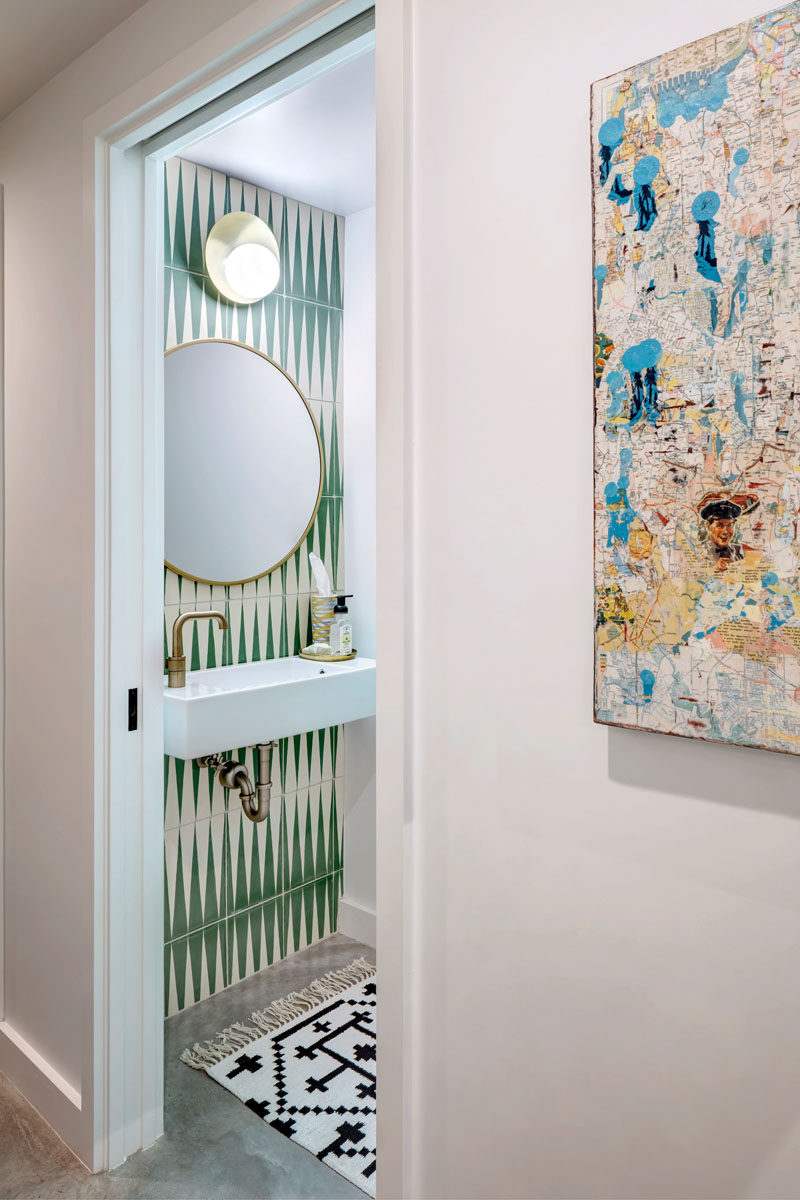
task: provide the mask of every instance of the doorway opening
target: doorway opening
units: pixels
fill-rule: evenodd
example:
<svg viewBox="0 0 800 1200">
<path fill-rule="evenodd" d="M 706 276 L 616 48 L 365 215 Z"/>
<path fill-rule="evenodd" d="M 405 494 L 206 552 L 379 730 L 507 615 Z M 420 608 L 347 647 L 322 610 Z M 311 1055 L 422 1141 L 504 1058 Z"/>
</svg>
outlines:
<svg viewBox="0 0 800 1200">
<path fill-rule="evenodd" d="M 331 1083 L 319 1083 L 323 1104 L 290 1103 L 252 1070 L 246 1108 L 227 1090 L 181 1061 L 181 1052 L 196 1043 L 219 1044 L 218 1058 L 234 1044 L 225 1030 L 325 977 L 330 981 L 357 960 L 375 964 L 375 719 L 367 697 L 337 720 L 275 714 L 280 730 L 264 718 L 250 745 L 208 723 L 196 744 L 187 739 L 186 697 L 225 686 L 256 687 L 257 665 L 292 660 L 319 641 L 313 616 L 320 569 L 333 597 L 344 596 L 356 655 L 347 668 L 364 673 L 375 655 L 375 164 L 374 49 L 362 33 L 357 51 L 293 88 L 285 78 L 281 96 L 164 159 L 163 298 L 165 527 L 163 621 L 164 657 L 173 656 L 176 621 L 183 632 L 187 684 L 165 692 L 164 827 L 165 897 L 164 923 L 165 1127 L 167 1137 L 198 1147 L 198 1171 L 204 1171 L 202 1147 L 229 1134 L 230 1154 L 216 1155 L 228 1187 L 248 1189 L 253 1153 L 268 1167 L 304 1177 L 307 1194 L 332 1195 L 331 1166 L 357 1187 L 374 1193 L 374 1031 L 366 1009 L 355 1031 L 357 1061 L 348 1087 L 343 1031 L 330 1046 L 318 1033 L 312 1076 L 338 1078 L 341 1088 L 332 1112 L 347 1109 L 347 1144 L 331 1134 Z M 264 220 L 276 243 L 281 273 L 276 288 L 252 303 L 231 301 L 208 275 L 205 245 L 219 219 L 242 212 Z M 340 670 L 334 647 L 309 668 L 308 679 Z M 272 793 L 255 820 L 251 794 L 268 773 Z M 171 726 L 173 707 L 181 707 L 180 730 Z M 239 1152 L 245 1135 L 250 1157 Z"/>
<path fill-rule="evenodd" d="M 165 913 L 172 913 L 167 942 L 182 938 L 184 1010 L 198 979 L 211 993 L 205 925 L 175 936 L 174 911 L 164 897 L 164 344 L 170 304 L 164 305 L 165 220 L 168 160 L 189 156 L 191 146 L 337 67 L 359 58 L 374 45 L 372 10 L 364 0 L 343 0 L 319 13 L 319 5 L 301 4 L 287 17 L 131 114 L 124 99 L 113 111 L 98 112 L 88 136 L 94 139 L 96 494 L 94 1169 L 114 1166 L 163 1132 L 163 1022 L 173 980 L 180 997 L 173 959 L 165 978 Z M 344 819 L 344 858 L 326 872 L 324 914 L 289 895 L 285 939 L 329 933 L 332 909 L 364 944 L 371 929 L 365 890 L 372 883 L 386 918 L 381 920 L 382 970 L 391 978 L 381 1001 L 385 1033 L 378 1035 L 389 1069 L 382 1072 L 383 1188 L 400 1191 L 402 1167 L 404 1029 L 409 1021 L 403 969 L 406 894 L 403 845 L 408 816 L 405 742 L 410 670 L 405 658 L 408 616 L 403 605 L 403 572 L 408 570 L 408 433 L 405 407 L 407 278 L 404 81 L 408 79 L 406 19 L 400 7 L 384 7 L 375 103 L 383 106 L 381 232 L 377 228 L 378 362 L 381 363 L 379 443 L 384 442 L 377 491 L 384 494 L 378 602 L 391 635 L 377 723 L 378 779 L 383 774 L 376 841 L 381 871 L 348 884 L 348 862 L 368 862 L 367 855 L 347 857 L 351 839 Z M 215 924 L 225 923 L 226 953 L 223 961 L 219 933 L 216 982 L 224 978 L 232 945 L 239 967 L 240 946 L 245 969 L 254 938 L 240 940 L 243 912 L 235 904 Z M 353 810 L 369 795 L 367 775 L 354 773 Z M 363 642 L 372 610 L 366 602 L 352 613 Z M 300 744 L 307 754 L 331 755 L 330 737 Z M 190 251 L 194 198 L 182 197 Z M 131 721 L 130 690 L 138 683 L 138 721 Z M 355 521 L 367 521 L 366 504 L 349 507 Z M 310 297 L 284 296 L 284 313 Z M 346 546 L 348 518 L 347 481 L 342 494 Z M 366 578 L 357 584 L 357 602 L 369 592 Z M 328 876 L 340 876 L 328 902 Z M 194 896 L 183 887 L 187 916 Z M 343 308 L 342 341 L 349 336 Z"/>
</svg>

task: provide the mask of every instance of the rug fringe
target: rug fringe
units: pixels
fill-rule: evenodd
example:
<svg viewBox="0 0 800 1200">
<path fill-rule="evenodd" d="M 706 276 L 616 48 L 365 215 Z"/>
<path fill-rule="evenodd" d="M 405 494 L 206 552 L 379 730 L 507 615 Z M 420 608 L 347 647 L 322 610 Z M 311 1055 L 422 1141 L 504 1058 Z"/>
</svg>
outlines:
<svg viewBox="0 0 800 1200">
<path fill-rule="evenodd" d="M 278 1000 L 263 1010 L 251 1013 L 252 1026 L 241 1022 L 234 1023 L 214 1038 L 203 1043 L 197 1043 L 183 1051 L 180 1057 L 183 1063 L 196 1069 L 204 1069 L 220 1062 L 230 1055 L 268 1033 L 272 1032 L 356 984 L 374 975 L 376 971 L 375 966 L 362 957 L 354 960 L 349 966 L 331 972 L 316 980 L 308 987 Z"/>
</svg>

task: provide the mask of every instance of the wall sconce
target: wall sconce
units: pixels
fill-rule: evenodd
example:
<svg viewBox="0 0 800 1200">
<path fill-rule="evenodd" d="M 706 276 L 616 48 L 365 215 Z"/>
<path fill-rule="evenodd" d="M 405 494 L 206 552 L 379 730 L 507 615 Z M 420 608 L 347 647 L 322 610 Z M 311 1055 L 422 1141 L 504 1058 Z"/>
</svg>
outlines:
<svg viewBox="0 0 800 1200">
<path fill-rule="evenodd" d="M 209 233 L 205 250 L 205 260 L 207 273 L 220 293 L 227 298 L 239 304 L 252 304 L 274 290 L 280 278 L 280 253 L 276 239 L 266 223 L 255 215 L 243 212 L 231 212 L 219 219 Z"/>
</svg>

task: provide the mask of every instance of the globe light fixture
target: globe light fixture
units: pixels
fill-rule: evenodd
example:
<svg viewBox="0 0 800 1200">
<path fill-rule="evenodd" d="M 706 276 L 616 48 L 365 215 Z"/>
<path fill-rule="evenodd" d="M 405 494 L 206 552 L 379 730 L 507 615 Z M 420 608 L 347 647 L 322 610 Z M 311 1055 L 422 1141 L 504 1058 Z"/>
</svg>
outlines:
<svg viewBox="0 0 800 1200">
<path fill-rule="evenodd" d="M 205 260 L 207 273 L 219 292 L 228 299 L 240 304 L 252 304 L 276 289 L 280 276 L 280 253 L 276 239 L 265 222 L 253 214 L 242 212 L 231 212 L 219 219 L 211 229 L 206 243 Z"/>
</svg>

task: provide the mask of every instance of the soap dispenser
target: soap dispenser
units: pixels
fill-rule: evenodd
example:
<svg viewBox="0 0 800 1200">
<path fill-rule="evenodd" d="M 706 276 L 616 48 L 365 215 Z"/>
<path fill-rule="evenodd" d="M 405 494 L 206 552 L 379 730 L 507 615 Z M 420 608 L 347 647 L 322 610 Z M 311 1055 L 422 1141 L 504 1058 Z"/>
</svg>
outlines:
<svg viewBox="0 0 800 1200">
<path fill-rule="evenodd" d="M 337 596 L 337 601 L 333 610 L 334 616 L 329 635 L 329 642 L 332 654 L 347 656 L 352 655 L 352 623 L 349 619 L 346 599 L 352 598 L 352 594 Z"/>
</svg>

